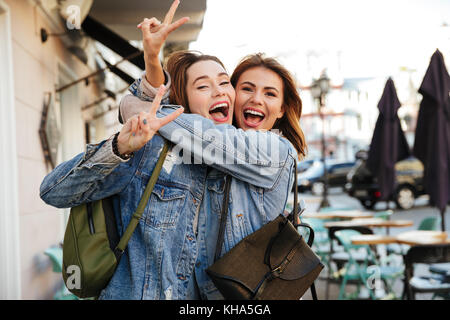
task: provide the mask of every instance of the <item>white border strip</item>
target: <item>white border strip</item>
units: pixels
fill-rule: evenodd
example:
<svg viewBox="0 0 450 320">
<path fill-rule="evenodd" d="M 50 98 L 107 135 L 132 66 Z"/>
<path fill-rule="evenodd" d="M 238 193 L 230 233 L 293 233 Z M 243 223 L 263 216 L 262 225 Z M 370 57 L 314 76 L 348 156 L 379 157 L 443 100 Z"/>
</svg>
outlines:
<svg viewBox="0 0 450 320">
<path fill-rule="evenodd" d="M 19 221 L 17 159 L 16 144 L 16 122 L 14 98 L 14 85 L 13 69 L 11 27 L 10 9 L 3 0 L 0 0 L 0 68 L 1 72 L 0 81 L 0 152 L 1 156 L 0 175 L 2 179 L 0 186 L 0 299 L 21 299 L 21 294 L 20 236 Z"/>
</svg>

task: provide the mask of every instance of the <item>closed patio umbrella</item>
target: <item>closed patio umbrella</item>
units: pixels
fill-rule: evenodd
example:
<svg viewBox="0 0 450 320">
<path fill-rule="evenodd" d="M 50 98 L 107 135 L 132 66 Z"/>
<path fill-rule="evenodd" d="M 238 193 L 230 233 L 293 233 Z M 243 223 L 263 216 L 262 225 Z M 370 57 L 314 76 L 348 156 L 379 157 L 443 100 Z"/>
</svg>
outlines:
<svg viewBox="0 0 450 320">
<path fill-rule="evenodd" d="M 426 193 L 430 195 L 430 204 L 437 207 L 440 211 L 441 215 L 442 231 L 445 231 L 445 214 L 446 206 L 450 199 L 450 99 L 449 95 L 450 87 L 450 77 L 445 66 L 443 54 L 437 49 L 432 57 L 422 83 L 419 89 L 419 93 L 423 96 L 420 106 L 415 134 L 415 140 L 413 152 L 416 157 L 421 160 L 424 166 L 424 184 Z"/>
<path fill-rule="evenodd" d="M 382 96 L 378 104 L 379 114 L 373 134 L 368 154 L 367 165 L 372 174 L 377 177 L 377 182 L 381 195 L 380 200 L 384 200 L 389 201 L 393 197 L 396 186 L 396 180 L 395 163 L 406 158 L 410 155 L 410 149 L 401 127 L 397 112 L 401 105 L 397 95 L 393 80 L 389 78 L 386 83 Z"/>
</svg>

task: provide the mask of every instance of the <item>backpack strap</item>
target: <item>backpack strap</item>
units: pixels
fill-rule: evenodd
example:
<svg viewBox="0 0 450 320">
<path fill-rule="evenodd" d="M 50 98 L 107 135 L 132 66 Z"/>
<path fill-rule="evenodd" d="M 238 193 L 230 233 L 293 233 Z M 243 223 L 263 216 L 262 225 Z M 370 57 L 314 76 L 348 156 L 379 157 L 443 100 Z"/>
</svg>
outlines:
<svg viewBox="0 0 450 320">
<path fill-rule="evenodd" d="M 142 216 L 149 199 L 160 173 L 163 164 L 169 148 L 169 142 L 165 139 L 165 143 L 161 152 L 158 160 L 151 176 L 136 210 L 132 217 L 130 222 L 120 240 L 120 241 L 115 249 L 115 253 L 121 256 L 124 252 L 127 245 Z"/>
</svg>

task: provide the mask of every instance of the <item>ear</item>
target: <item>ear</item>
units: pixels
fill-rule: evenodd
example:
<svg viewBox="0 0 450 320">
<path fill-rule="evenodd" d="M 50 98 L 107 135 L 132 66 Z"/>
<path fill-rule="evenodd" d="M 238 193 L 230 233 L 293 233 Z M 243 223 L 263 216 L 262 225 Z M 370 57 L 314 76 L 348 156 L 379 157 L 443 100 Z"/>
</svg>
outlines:
<svg viewBox="0 0 450 320">
<path fill-rule="evenodd" d="M 285 107 L 286 106 L 282 105 L 279 112 L 278 111 L 277 119 L 281 119 L 284 115 L 285 111 Z"/>
</svg>

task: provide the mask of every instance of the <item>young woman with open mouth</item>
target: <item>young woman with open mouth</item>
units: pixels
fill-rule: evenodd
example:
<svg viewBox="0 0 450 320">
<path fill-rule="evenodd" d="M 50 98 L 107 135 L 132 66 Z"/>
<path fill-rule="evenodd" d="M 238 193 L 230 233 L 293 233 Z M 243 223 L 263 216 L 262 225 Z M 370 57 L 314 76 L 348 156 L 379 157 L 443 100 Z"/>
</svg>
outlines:
<svg viewBox="0 0 450 320">
<path fill-rule="evenodd" d="M 228 251 L 243 238 L 284 212 L 285 205 L 293 184 L 295 159 L 304 154 L 306 145 L 298 123 L 301 113 L 301 101 L 289 74 L 277 73 L 281 80 L 282 88 L 273 83 L 264 84 L 261 91 L 259 82 L 252 78 L 243 85 L 242 90 L 251 93 L 253 83 L 254 98 L 242 99 L 242 116 L 244 125 L 258 124 L 257 130 L 244 131 L 231 125 L 235 100 L 234 90 L 219 59 L 195 54 L 181 54 L 169 58 L 168 69 L 172 83 L 170 90 L 163 98 L 164 88 L 159 88 L 152 104 L 129 95 L 121 101 L 121 115 L 125 123 L 120 132 L 96 145 L 89 145 L 85 152 L 57 166 L 42 182 L 40 196 L 46 203 L 59 207 L 72 207 L 82 203 L 116 195 L 117 203 L 114 207 L 120 234 L 126 228 L 152 172 L 166 138 L 200 159 L 203 164 L 181 163 L 177 161 L 177 155 L 169 153 L 139 225 L 133 235 L 113 277 L 98 299 L 222 299 L 221 295 L 204 271 L 213 263 L 226 174 L 232 177 L 225 237 L 222 254 Z M 258 96 L 273 86 L 281 93 L 278 108 L 284 115 L 272 113 L 271 95 Z M 179 1 L 175 0 L 161 27 L 153 35 L 145 34 L 144 39 L 155 39 L 155 34 L 175 25 L 170 23 Z M 150 94 L 141 78 L 130 90 L 145 100 Z M 220 162 L 210 153 L 195 154 L 208 148 L 226 153 L 233 161 Z M 256 141 L 276 141 L 277 149 L 258 150 Z M 207 139 L 194 128 L 199 121 L 202 129 L 218 139 Z M 179 106 L 160 106 L 161 99 L 169 98 L 171 102 L 184 106 L 187 113 Z M 262 129 L 268 129 L 278 124 L 284 137 Z M 144 51 L 148 54 L 151 41 L 144 41 Z M 250 108 L 257 114 L 244 116 Z M 282 126 L 292 121 L 298 126 Z M 242 68 L 243 74 L 254 68 Z M 172 134 L 182 132 L 182 139 Z M 191 141 L 201 147 L 192 148 Z M 147 73 L 150 63 L 146 57 Z M 240 75 L 235 88 L 239 88 Z M 164 82 L 164 72 L 159 74 Z M 143 30 L 149 31 L 144 23 Z"/>
</svg>

